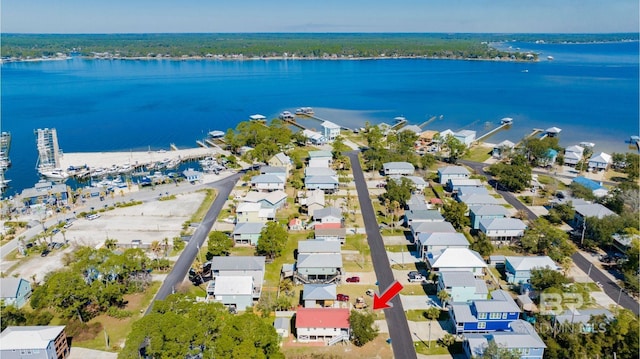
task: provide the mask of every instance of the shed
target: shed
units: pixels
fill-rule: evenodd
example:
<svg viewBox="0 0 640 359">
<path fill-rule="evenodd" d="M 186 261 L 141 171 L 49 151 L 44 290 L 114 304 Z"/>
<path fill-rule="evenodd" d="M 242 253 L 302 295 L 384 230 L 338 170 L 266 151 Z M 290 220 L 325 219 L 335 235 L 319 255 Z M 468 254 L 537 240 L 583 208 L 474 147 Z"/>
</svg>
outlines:
<svg viewBox="0 0 640 359">
<path fill-rule="evenodd" d="M 277 334 L 282 338 L 288 338 L 290 334 L 291 330 L 290 331 L 291 325 L 291 318 L 287 317 L 277 317 L 274 322 L 274 327 L 276 331 Z"/>
</svg>

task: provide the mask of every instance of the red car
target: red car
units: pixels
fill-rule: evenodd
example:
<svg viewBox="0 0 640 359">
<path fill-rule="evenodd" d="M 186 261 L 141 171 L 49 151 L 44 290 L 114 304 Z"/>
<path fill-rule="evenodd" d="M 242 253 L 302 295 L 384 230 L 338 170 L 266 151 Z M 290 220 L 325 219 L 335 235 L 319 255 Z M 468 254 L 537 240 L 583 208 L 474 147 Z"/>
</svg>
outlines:
<svg viewBox="0 0 640 359">
<path fill-rule="evenodd" d="M 341 301 L 346 302 L 344 301 L 349 301 L 349 296 L 344 294 L 337 294 L 337 301 Z"/>
<path fill-rule="evenodd" d="M 346 282 L 349 283 L 359 283 L 360 281 L 360 277 L 356 276 L 352 277 L 350 277 L 346 279 Z"/>
</svg>

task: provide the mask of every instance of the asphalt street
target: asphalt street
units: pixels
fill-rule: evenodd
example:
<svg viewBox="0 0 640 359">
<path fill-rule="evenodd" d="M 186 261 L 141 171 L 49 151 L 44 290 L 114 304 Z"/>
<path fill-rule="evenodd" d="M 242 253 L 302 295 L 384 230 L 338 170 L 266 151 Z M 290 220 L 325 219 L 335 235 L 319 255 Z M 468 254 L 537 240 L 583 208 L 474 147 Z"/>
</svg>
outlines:
<svg viewBox="0 0 640 359">
<path fill-rule="evenodd" d="M 623 307 L 630 310 L 638 316 L 640 312 L 640 307 L 637 301 L 632 297 L 622 290 L 620 286 L 603 273 L 601 269 L 595 266 L 591 266 L 591 262 L 586 259 L 580 250 L 571 256 L 575 264 L 583 271 L 588 274 L 593 281 L 600 283 L 604 292 L 614 301 Z M 534 220 L 539 217 L 522 203 L 516 199 L 512 192 L 501 190 L 492 177 L 482 169 L 487 165 L 482 163 L 467 161 L 459 161 L 460 163 L 470 167 L 479 174 L 485 176 L 494 187 L 497 188 L 497 192 L 504 197 L 506 201 L 517 209 L 525 211 L 529 220 Z"/>
<path fill-rule="evenodd" d="M 172 270 L 168 275 L 153 300 L 163 300 L 170 294 L 174 293 L 176 286 L 183 282 L 199 250 L 202 246 L 207 236 L 236 183 L 243 173 L 240 172 L 221 180 L 207 185 L 207 187 L 211 187 L 217 190 L 217 194 L 216 198 L 203 219 L 176 262 Z M 146 315 L 150 312 L 152 305 L 147 308 Z"/>
<path fill-rule="evenodd" d="M 369 195 L 357 151 L 352 151 L 347 153 L 351 162 L 359 200 L 369 244 L 371 251 L 372 260 L 380 292 L 388 288 L 395 280 L 389 262 L 372 204 L 369 198 Z M 394 306 L 384 310 L 392 347 L 395 358 L 402 359 L 406 359 L 417 358 L 411 334 L 399 294 L 389 302 Z"/>
</svg>

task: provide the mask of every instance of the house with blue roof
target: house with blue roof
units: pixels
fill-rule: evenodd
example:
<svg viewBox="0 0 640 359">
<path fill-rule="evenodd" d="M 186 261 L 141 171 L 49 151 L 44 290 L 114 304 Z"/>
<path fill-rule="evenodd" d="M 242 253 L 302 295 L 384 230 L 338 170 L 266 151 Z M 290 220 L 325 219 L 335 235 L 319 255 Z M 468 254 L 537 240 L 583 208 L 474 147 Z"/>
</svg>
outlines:
<svg viewBox="0 0 640 359">
<path fill-rule="evenodd" d="M 466 358 L 484 358 L 485 350 L 489 347 L 489 343 L 493 342 L 499 348 L 508 350 L 517 355 L 522 359 L 542 359 L 546 346 L 531 324 L 523 320 L 518 319 L 510 323 L 508 330 L 499 332 L 494 332 L 486 334 L 474 333 L 469 333 L 464 335 L 463 350 Z"/>
<path fill-rule="evenodd" d="M 582 176 L 579 176 L 573 179 L 572 183 L 576 183 L 587 188 L 587 189 L 591 190 L 595 197 L 602 197 L 607 195 L 609 191 L 603 186 L 601 182 L 597 182 Z"/>
<path fill-rule="evenodd" d="M 487 332 L 504 331 L 509 330 L 511 323 L 519 318 L 521 310 L 509 293 L 502 290 L 496 290 L 491 293 L 491 299 L 479 300 L 474 300 L 468 303 L 451 303 L 449 312 L 450 318 L 454 326 L 455 334 L 459 334 L 473 332 Z"/>
<path fill-rule="evenodd" d="M 549 148 L 546 152 L 543 158 L 539 158 L 538 165 L 545 167 L 546 166 L 552 166 L 556 161 L 559 152 L 551 148 Z"/>
<path fill-rule="evenodd" d="M 506 218 L 509 214 L 508 210 L 504 207 L 499 205 L 478 205 L 469 207 L 469 215 L 472 229 L 479 229 L 481 219 L 482 220 L 501 218 Z"/>
</svg>

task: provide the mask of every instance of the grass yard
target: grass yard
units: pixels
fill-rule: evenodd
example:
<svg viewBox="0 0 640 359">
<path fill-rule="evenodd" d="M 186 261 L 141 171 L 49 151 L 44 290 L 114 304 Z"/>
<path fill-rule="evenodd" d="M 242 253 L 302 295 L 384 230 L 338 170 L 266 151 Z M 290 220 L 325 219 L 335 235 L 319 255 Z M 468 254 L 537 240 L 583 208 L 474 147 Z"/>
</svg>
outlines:
<svg viewBox="0 0 640 359">
<path fill-rule="evenodd" d="M 91 320 L 86 324 L 101 323 L 108 336 L 111 347 L 107 350 L 112 351 L 119 350 L 121 344 L 123 344 L 132 327 L 133 323 L 141 318 L 161 285 L 160 281 L 154 281 L 150 287 L 143 293 L 130 294 L 123 296 L 128 303 L 124 309 L 134 312 L 131 317 L 123 319 L 117 319 L 103 314 Z M 74 340 L 73 345 L 75 346 L 99 350 L 105 350 L 105 338 L 102 332 L 94 338 L 90 340 L 82 341 Z"/>
<path fill-rule="evenodd" d="M 211 206 L 217 195 L 217 192 L 213 189 L 203 190 L 206 194 L 204 199 L 197 211 L 193 214 L 191 218 L 191 222 L 194 223 L 201 222 L 204 217 Z M 227 217 L 222 217 L 225 218 Z"/>
<path fill-rule="evenodd" d="M 407 244 L 405 245 L 386 245 L 385 247 L 387 251 L 392 252 L 398 252 L 396 253 L 405 252 L 416 251 L 416 245 L 414 244 Z"/>
<path fill-rule="evenodd" d="M 274 259 L 271 263 L 267 263 L 265 267 L 265 280 L 266 282 L 264 286 L 271 287 L 278 287 L 282 265 L 285 263 L 293 264 L 295 262 L 294 253 L 298 246 L 298 241 L 302 240 L 306 240 L 308 235 L 312 231 L 299 231 L 301 232 L 289 233 L 289 238 L 281 256 Z"/>
<path fill-rule="evenodd" d="M 472 161 L 477 162 L 483 162 L 490 158 L 491 158 L 493 148 L 486 146 L 478 145 L 480 146 L 475 146 L 471 148 L 463 158 L 463 159 Z"/>
<path fill-rule="evenodd" d="M 385 333 L 380 333 L 374 340 L 361 347 L 358 347 L 352 344 L 338 344 L 331 346 L 314 344 L 298 343 L 292 337 L 284 343 L 281 349 L 286 358 L 295 358 L 301 359 L 324 358 L 330 359 L 339 358 L 361 359 L 380 358 L 393 358 L 393 353 L 392 348 L 386 341 L 389 336 Z"/>
<path fill-rule="evenodd" d="M 407 295 L 435 295 L 437 290 L 436 285 L 429 283 L 425 283 L 421 284 L 403 284 L 403 288 L 400 292 L 400 294 Z"/>
<path fill-rule="evenodd" d="M 462 342 L 456 342 L 449 348 L 444 347 L 437 341 L 434 340 L 430 342 L 430 349 L 425 341 L 414 342 L 415 348 L 417 353 L 425 355 L 431 355 L 462 354 L 463 352 L 462 346 Z"/>
<path fill-rule="evenodd" d="M 255 254 L 255 247 L 251 246 L 241 245 L 243 246 L 236 246 L 232 247 L 230 252 L 230 256 L 254 256 Z"/>
</svg>

